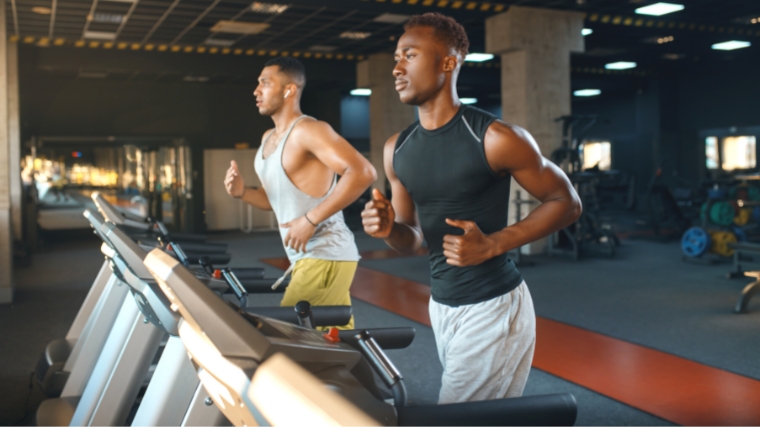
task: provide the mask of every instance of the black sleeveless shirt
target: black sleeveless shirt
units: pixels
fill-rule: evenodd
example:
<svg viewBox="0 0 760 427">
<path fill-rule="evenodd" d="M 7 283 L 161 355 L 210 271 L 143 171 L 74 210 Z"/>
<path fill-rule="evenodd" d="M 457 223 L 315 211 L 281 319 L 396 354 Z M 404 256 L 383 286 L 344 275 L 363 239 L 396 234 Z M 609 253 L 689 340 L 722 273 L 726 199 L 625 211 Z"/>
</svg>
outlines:
<svg viewBox="0 0 760 427">
<path fill-rule="evenodd" d="M 485 235 L 506 228 L 511 175 L 500 176 L 491 169 L 486 159 L 483 141 L 487 128 L 497 118 L 491 114 L 463 104 L 455 116 L 446 125 L 434 130 L 425 130 L 418 121 L 400 133 L 396 143 L 393 164 L 395 173 L 413 199 L 430 253 L 431 287 L 432 298 L 438 303 L 455 306 L 479 303 L 510 292 L 522 282 L 522 277 L 513 262 L 504 254 L 488 260 L 477 266 L 459 267 L 447 265 L 442 246 L 444 234 L 461 235 L 463 230 L 446 224 L 445 218 L 474 221 Z"/>
</svg>

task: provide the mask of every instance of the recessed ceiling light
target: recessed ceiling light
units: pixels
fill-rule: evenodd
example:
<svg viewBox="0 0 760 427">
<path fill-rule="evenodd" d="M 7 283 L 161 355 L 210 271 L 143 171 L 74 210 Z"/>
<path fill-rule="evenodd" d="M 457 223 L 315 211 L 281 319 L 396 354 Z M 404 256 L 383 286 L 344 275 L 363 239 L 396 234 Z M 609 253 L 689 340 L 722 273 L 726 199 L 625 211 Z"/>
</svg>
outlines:
<svg viewBox="0 0 760 427">
<path fill-rule="evenodd" d="M 260 33 L 268 28 L 270 24 L 264 23 L 259 23 L 235 21 L 223 20 L 219 20 L 209 31 L 216 32 L 251 35 Z"/>
<path fill-rule="evenodd" d="M 601 94 L 601 90 L 597 89 L 580 89 L 582 90 L 577 90 L 573 92 L 574 95 L 580 97 L 585 97 L 596 96 Z"/>
<path fill-rule="evenodd" d="M 52 13 L 52 12 L 51 8 L 47 7 L 37 6 L 32 8 L 32 12 L 39 14 L 46 15 L 48 15 Z"/>
<path fill-rule="evenodd" d="M 236 40 L 222 39 L 208 39 L 204 41 L 204 45 L 214 46 L 229 47 L 235 44 Z"/>
<path fill-rule="evenodd" d="M 358 88 L 350 91 L 350 94 L 354 96 L 370 96 L 371 94 L 371 89 L 365 88 Z"/>
<path fill-rule="evenodd" d="M 605 65 L 605 69 L 620 70 L 626 69 L 635 68 L 637 64 L 635 62 L 617 61 L 619 62 L 609 63 Z"/>
<path fill-rule="evenodd" d="M 117 24 L 121 23 L 124 17 L 123 15 L 106 13 L 96 13 L 92 15 L 88 15 L 87 19 L 94 22 L 103 23 L 110 23 Z"/>
<path fill-rule="evenodd" d="M 460 101 L 464 104 L 474 104 L 478 102 L 477 98 L 460 98 Z"/>
<path fill-rule="evenodd" d="M 670 13 L 679 11 L 684 9 L 684 6 L 680 4 L 676 4 L 660 2 L 651 5 L 638 8 L 635 11 L 635 13 L 640 14 L 656 16 L 661 16 Z"/>
<path fill-rule="evenodd" d="M 253 12 L 265 14 L 278 14 L 283 12 L 288 9 L 288 5 L 275 4 L 267 3 L 255 2 L 251 5 L 251 9 Z"/>
<path fill-rule="evenodd" d="M 378 22 L 394 24 L 400 24 L 405 22 L 412 17 L 409 15 L 393 14 L 389 13 L 385 13 L 378 16 L 373 19 L 374 22 Z"/>
<path fill-rule="evenodd" d="M 83 38 L 85 39 L 102 40 L 115 40 L 116 36 L 116 32 L 111 32 L 91 31 L 87 30 L 89 31 L 85 31 Z"/>
<path fill-rule="evenodd" d="M 331 52 L 336 50 L 337 48 L 336 46 L 320 45 L 314 45 L 309 48 L 309 50 L 317 52 Z"/>
<path fill-rule="evenodd" d="M 347 31 L 340 34 L 340 38 L 343 38 L 356 40 L 360 40 L 368 38 L 371 34 L 370 32 L 361 32 Z"/>
<path fill-rule="evenodd" d="M 589 28 L 583 28 L 581 32 L 582 36 L 585 36 L 589 35 L 593 33 L 593 30 Z"/>
<path fill-rule="evenodd" d="M 669 36 L 665 37 L 661 37 L 657 39 L 657 43 L 659 44 L 663 44 L 671 42 L 675 39 L 674 38 L 673 36 Z"/>
<path fill-rule="evenodd" d="M 745 41 L 739 41 L 734 40 L 715 44 L 712 45 L 712 49 L 717 50 L 731 50 L 749 47 L 752 43 Z"/>
<path fill-rule="evenodd" d="M 471 53 L 466 55 L 465 60 L 465 61 L 472 62 L 482 62 L 491 60 L 494 56 L 493 54 L 481 53 Z"/>
<path fill-rule="evenodd" d="M 760 17 L 756 17 L 758 18 L 752 18 L 750 21 L 751 24 L 756 24 L 760 23 Z"/>
</svg>

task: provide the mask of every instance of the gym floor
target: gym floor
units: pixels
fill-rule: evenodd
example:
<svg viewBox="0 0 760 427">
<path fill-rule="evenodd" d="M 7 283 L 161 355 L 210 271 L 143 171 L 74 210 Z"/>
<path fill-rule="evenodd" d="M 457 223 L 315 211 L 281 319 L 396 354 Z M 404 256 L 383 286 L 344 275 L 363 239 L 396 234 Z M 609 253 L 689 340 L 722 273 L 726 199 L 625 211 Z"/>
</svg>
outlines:
<svg viewBox="0 0 760 427">
<path fill-rule="evenodd" d="M 751 279 L 726 279 L 731 264 L 697 265 L 682 262 L 679 244 L 625 239 L 615 258 L 589 257 L 577 262 L 558 258 L 534 257 L 535 265 L 520 268 L 534 299 L 538 322 L 538 340 L 534 366 L 524 394 L 572 392 L 578 401 L 578 425 L 760 425 L 760 333 L 760 298 L 750 303 L 750 313 L 739 315 L 731 313 L 740 291 Z M 15 303 L 0 306 L 0 323 L 11 327 L 0 328 L 0 425 L 24 425 L 41 398 L 40 393 L 28 384 L 38 356 L 49 340 L 64 336 L 102 263 L 98 240 L 88 234 L 71 233 L 49 238 L 28 266 L 18 269 Z M 429 272 L 426 255 L 404 257 L 387 250 L 384 243 L 356 231 L 356 240 L 363 257 L 352 290 L 357 327 L 415 326 L 417 335 L 410 348 L 388 352 L 405 377 L 411 403 L 435 403 L 440 382 L 441 369 L 427 315 Z M 227 233 L 211 235 L 209 240 L 228 243 L 234 266 L 265 266 L 268 277 L 279 277 L 287 262 L 276 232 L 251 234 Z M 256 305 L 277 305 L 280 295 L 257 296 Z"/>
</svg>

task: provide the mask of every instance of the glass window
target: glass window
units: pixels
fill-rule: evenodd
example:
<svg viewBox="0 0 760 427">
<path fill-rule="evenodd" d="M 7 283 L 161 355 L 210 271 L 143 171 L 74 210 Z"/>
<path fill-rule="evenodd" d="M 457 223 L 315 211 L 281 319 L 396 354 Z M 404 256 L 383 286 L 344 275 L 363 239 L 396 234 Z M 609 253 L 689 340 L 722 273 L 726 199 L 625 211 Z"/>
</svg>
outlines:
<svg viewBox="0 0 760 427">
<path fill-rule="evenodd" d="M 718 144 L 718 138 L 714 136 L 708 136 L 705 141 L 706 167 L 709 169 L 718 169 L 719 165 Z"/>
<path fill-rule="evenodd" d="M 722 156 L 722 169 L 729 171 L 739 169 L 753 169 L 756 165 L 756 140 L 755 136 L 732 136 L 723 139 Z"/>
<path fill-rule="evenodd" d="M 590 141 L 588 142 L 584 142 L 582 149 L 583 161 L 583 165 L 582 169 L 585 170 L 597 167 L 600 170 L 611 170 L 611 143 L 608 141 Z"/>
</svg>

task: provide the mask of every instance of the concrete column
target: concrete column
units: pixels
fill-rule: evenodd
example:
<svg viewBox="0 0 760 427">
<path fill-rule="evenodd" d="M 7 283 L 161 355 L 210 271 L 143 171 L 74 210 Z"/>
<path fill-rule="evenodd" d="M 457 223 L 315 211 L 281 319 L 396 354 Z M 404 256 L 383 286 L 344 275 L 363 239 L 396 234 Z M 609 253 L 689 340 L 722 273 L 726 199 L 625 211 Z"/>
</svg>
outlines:
<svg viewBox="0 0 760 427">
<path fill-rule="evenodd" d="M 13 241 L 23 241 L 22 222 L 22 188 L 20 170 L 21 149 L 20 132 L 19 78 L 18 57 L 18 42 L 7 41 L 7 65 L 8 85 L 7 89 L 8 105 L 8 137 L 10 162 L 9 167 L 10 178 L 11 220 Z"/>
<path fill-rule="evenodd" d="M 383 164 L 383 147 L 388 138 L 394 134 L 402 131 L 416 120 L 415 107 L 404 104 L 400 101 L 396 91 L 392 71 L 395 64 L 392 53 L 379 53 L 371 55 L 365 60 L 357 64 L 357 86 L 361 88 L 370 88 L 372 92 L 370 99 L 370 160 L 377 171 L 378 178 L 373 187 L 385 191 L 386 176 Z"/>
<path fill-rule="evenodd" d="M 12 281 L 13 277 L 12 268 L 12 250 L 11 217 L 10 212 L 11 204 L 10 181 L 10 154 L 9 139 L 7 89 L 8 82 L 7 63 L 6 59 L 7 51 L 6 18 L 5 11 L 5 1 L 0 6 L 0 303 L 12 303 Z"/>
<path fill-rule="evenodd" d="M 553 150 L 561 146 L 561 125 L 553 121 L 556 117 L 571 114 L 570 53 L 584 51 L 584 42 L 581 32 L 585 15 L 581 13 L 516 6 L 511 6 L 507 12 L 486 19 L 486 52 L 501 55 L 501 86 L 503 120 L 522 127 L 529 131 L 537 141 L 543 155 L 548 158 Z M 522 247 L 525 254 L 538 253 L 544 249 L 546 243 L 544 239 Z M 521 190 L 523 199 L 527 199 L 527 193 L 513 181 L 510 203 L 510 224 L 514 221 L 514 200 L 515 190 Z M 522 219 L 529 213 L 529 205 L 523 205 Z"/>
</svg>

